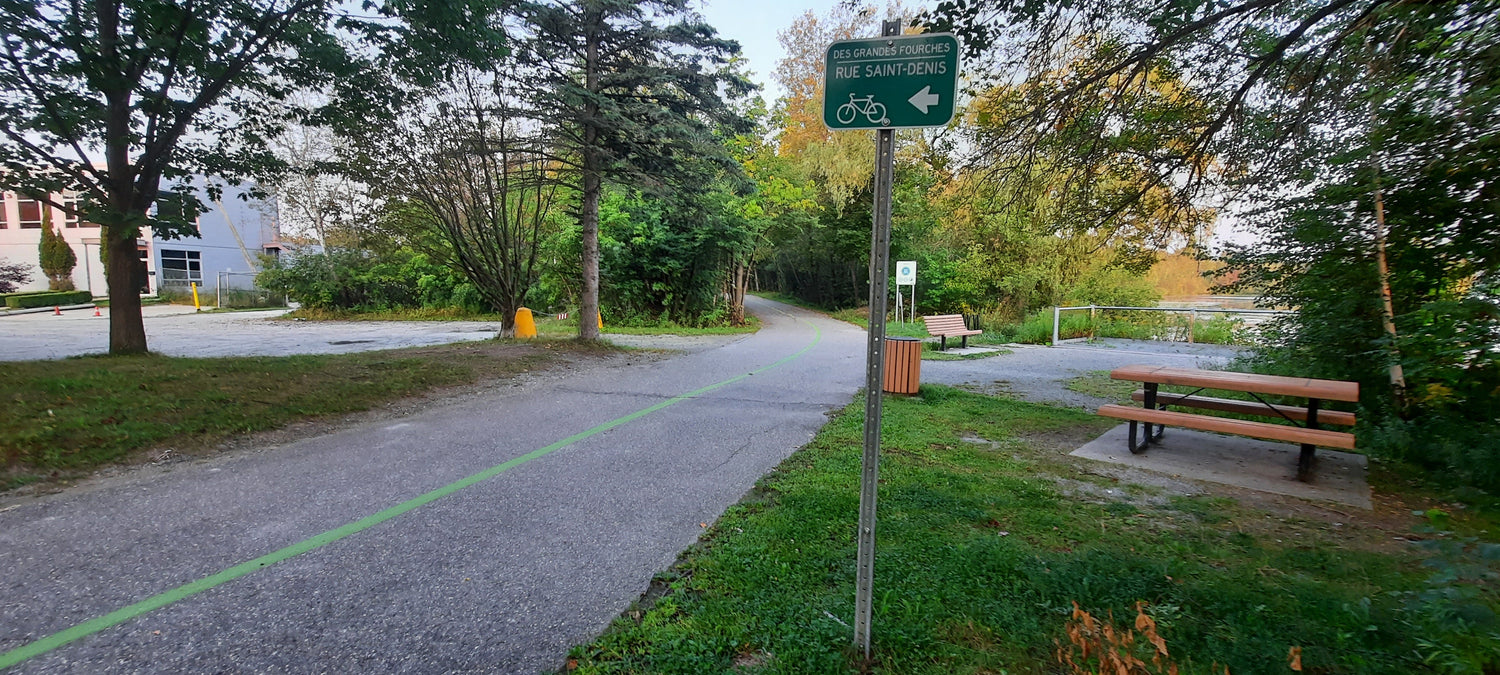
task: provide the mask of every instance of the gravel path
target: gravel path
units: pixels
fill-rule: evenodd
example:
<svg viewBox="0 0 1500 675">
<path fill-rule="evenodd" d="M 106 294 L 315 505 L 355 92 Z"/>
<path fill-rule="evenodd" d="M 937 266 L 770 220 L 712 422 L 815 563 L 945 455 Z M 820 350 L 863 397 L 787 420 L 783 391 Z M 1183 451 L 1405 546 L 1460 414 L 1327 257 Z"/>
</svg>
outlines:
<svg viewBox="0 0 1500 675">
<path fill-rule="evenodd" d="M 1074 343 L 1053 347 L 1026 345 L 1009 345 L 1013 353 L 966 361 L 923 361 L 921 374 L 923 381 L 958 386 L 987 393 L 1005 393 L 1030 401 L 1091 409 L 1109 401 L 1068 390 L 1065 385 L 1069 380 L 1093 371 L 1109 370 L 1131 364 L 1169 365 L 1189 367 L 1211 367 L 1227 363 L 1243 350 L 1235 347 L 1112 339 L 1104 339 L 1091 343 Z"/>
<path fill-rule="evenodd" d="M 142 308 L 150 350 L 163 355 L 188 357 L 263 356 L 348 353 L 489 339 L 497 336 L 502 326 L 493 321 L 304 321 L 279 319 L 288 310 L 195 313 L 190 306 L 154 305 Z M 68 310 L 58 317 L 49 312 L 0 317 L 0 361 L 55 359 L 107 352 L 108 346 L 108 308 L 97 318 L 91 309 Z M 746 338 L 746 334 L 690 336 L 606 334 L 603 338 L 626 347 L 695 352 L 720 347 Z"/>
<path fill-rule="evenodd" d="M 497 322 L 353 321 L 301 321 L 277 319 L 285 310 L 195 313 L 190 307 L 163 305 L 142 308 L 149 347 L 154 353 L 188 357 L 261 356 L 347 353 L 488 339 L 497 335 L 501 327 Z M 78 309 L 57 316 L 47 313 L 0 317 L 0 360 L 58 359 L 89 354 L 102 354 L 108 350 L 108 309 L 99 317 L 93 316 L 93 309 Z"/>
</svg>

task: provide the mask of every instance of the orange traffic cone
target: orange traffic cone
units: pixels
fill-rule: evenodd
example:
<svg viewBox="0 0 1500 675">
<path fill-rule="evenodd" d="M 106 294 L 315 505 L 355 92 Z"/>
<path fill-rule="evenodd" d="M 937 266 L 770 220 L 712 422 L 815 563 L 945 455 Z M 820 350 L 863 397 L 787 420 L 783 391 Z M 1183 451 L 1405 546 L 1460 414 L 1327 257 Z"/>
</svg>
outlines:
<svg viewBox="0 0 1500 675">
<path fill-rule="evenodd" d="M 60 309 L 60 306 L 55 306 L 54 309 L 54 315 L 57 316 L 62 316 L 62 313 Z"/>
<path fill-rule="evenodd" d="M 95 317 L 101 317 L 102 315 L 99 306 L 95 306 L 95 311 L 93 315 Z"/>
</svg>

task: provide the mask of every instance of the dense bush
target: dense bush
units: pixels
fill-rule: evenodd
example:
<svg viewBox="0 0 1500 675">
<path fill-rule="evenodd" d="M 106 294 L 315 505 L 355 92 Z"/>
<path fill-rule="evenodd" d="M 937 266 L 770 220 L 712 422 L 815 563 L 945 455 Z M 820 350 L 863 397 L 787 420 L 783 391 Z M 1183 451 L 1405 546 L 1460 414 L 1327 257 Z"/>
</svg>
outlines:
<svg viewBox="0 0 1500 675">
<path fill-rule="evenodd" d="M 1192 330 L 1193 342 L 1205 344 L 1249 344 L 1253 336 L 1241 320 L 1229 316 L 1200 314 L 1195 322 L 1185 313 L 1100 310 L 1091 320 L 1088 311 L 1074 310 L 1061 313 L 1057 336 L 1062 340 L 1090 337 L 1188 342 L 1188 331 Z M 1053 336 L 1053 313 L 1050 308 L 1032 313 L 1019 323 L 995 322 L 987 325 L 987 331 L 1014 343 L 1049 344 Z"/>
<path fill-rule="evenodd" d="M 39 265 L 49 281 L 49 289 L 55 291 L 74 291 L 74 284 L 71 277 L 77 261 L 76 256 L 71 247 L 50 223 L 42 228 L 39 246 Z"/>
<path fill-rule="evenodd" d="M 1141 307 L 1155 307 L 1161 299 L 1161 294 L 1146 277 L 1119 268 L 1110 267 L 1092 271 L 1065 292 L 1066 304 Z"/>
<path fill-rule="evenodd" d="M 383 255 L 344 250 L 315 254 L 302 254 L 271 262 L 257 278 L 258 285 L 274 293 L 283 294 L 311 309 L 376 311 L 421 308 L 457 308 L 469 311 L 484 310 L 476 289 L 447 267 L 433 263 L 427 256 L 404 249 Z"/>
<path fill-rule="evenodd" d="M 600 208 L 601 308 L 606 321 L 623 326 L 666 324 L 697 326 L 724 325 L 729 319 L 725 290 L 724 263 L 732 247 L 749 235 L 723 206 L 721 193 L 682 195 L 668 199 L 616 191 L 607 192 Z"/>
</svg>

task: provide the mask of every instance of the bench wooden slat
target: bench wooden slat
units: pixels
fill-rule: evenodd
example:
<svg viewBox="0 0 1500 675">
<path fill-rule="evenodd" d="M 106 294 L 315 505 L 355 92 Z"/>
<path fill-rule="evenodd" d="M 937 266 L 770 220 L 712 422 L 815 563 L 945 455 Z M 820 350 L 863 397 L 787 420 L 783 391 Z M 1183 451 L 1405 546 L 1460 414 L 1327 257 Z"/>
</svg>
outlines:
<svg viewBox="0 0 1500 675">
<path fill-rule="evenodd" d="M 1257 402 L 1164 392 L 1157 392 L 1157 402 L 1165 404 L 1246 414 L 1264 415 L 1271 417 L 1276 417 L 1266 406 Z M 1329 410 L 1318 410 L 1318 423 L 1346 426 L 1353 426 L 1356 422 L 1355 413 Z M 1292 420 L 1305 421 L 1307 413 L 1306 408 L 1282 405 L 1270 406 Z M 1137 390 L 1131 396 L 1132 400 L 1144 402 L 1145 398 L 1145 390 Z"/>
<path fill-rule="evenodd" d="M 929 333 L 934 336 L 944 335 L 951 336 L 976 335 L 983 331 L 967 329 L 961 315 L 937 315 L 923 317 L 924 323 Z"/>
<path fill-rule="evenodd" d="M 1358 383 L 1341 381 L 1204 370 L 1163 366 L 1133 365 L 1116 369 L 1110 373 L 1113 379 L 1229 390 L 1340 401 L 1358 401 Z"/>
<path fill-rule="evenodd" d="M 1321 429 L 1309 429 L 1236 419 L 1214 417 L 1170 411 L 1151 410 L 1129 406 L 1111 404 L 1099 407 L 1098 414 L 1113 418 L 1225 433 L 1286 442 L 1352 450 L 1355 446 L 1355 438 L 1352 434 Z"/>
<path fill-rule="evenodd" d="M 983 331 L 966 329 L 962 315 L 936 315 L 922 317 L 929 335 L 941 338 L 940 350 L 945 348 L 947 337 L 960 337 L 963 341 L 963 346 L 967 347 L 967 337 L 971 335 L 979 335 Z"/>
</svg>

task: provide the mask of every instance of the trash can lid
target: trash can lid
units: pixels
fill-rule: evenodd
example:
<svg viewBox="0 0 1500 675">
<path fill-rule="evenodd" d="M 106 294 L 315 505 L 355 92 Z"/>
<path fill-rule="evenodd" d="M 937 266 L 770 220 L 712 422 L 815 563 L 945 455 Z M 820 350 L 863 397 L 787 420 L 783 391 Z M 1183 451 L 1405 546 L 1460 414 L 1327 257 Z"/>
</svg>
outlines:
<svg viewBox="0 0 1500 675">
<path fill-rule="evenodd" d="M 910 341 L 917 342 L 922 341 L 918 338 L 910 337 L 886 337 L 885 339 L 888 341 Z"/>
</svg>

